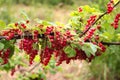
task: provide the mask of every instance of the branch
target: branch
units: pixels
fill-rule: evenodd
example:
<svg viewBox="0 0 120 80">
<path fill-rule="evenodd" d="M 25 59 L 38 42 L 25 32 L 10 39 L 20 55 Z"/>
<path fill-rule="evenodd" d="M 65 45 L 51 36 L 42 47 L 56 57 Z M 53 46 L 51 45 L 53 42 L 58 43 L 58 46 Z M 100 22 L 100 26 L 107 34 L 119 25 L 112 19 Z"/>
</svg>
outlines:
<svg viewBox="0 0 120 80">
<path fill-rule="evenodd" d="M 96 19 L 94 23 L 90 25 L 88 29 L 83 32 L 80 36 L 80 38 L 88 32 L 90 28 L 98 22 L 103 16 L 107 14 L 107 11 L 105 12 Z M 120 2 L 120 0 L 112 7 L 115 8 Z"/>
<path fill-rule="evenodd" d="M 18 35 L 13 35 L 15 36 L 11 39 L 16 39 L 29 38 L 33 38 L 35 36 L 33 34 L 29 33 L 30 34 Z M 45 35 L 43 34 L 38 34 L 38 38 L 45 38 Z M 2 39 L 6 39 L 6 36 L 0 36 L 0 41 Z M 54 33 L 50 33 L 50 35 L 54 35 Z"/>
<path fill-rule="evenodd" d="M 120 0 L 112 7 L 115 8 L 120 2 Z"/>
<path fill-rule="evenodd" d="M 11 39 L 22 39 L 23 37 L 32 38 L 33 38 L 33 35 L 31 34 L 22 36 L 18 35 L 15 35 L 14 38 Z M 107 45 L 120 45 L 120 42 L 101 42 L 102 44 Z M 46 36 L 44 34 L 40 34 L 39 33 L 38 38 L 44 38 Z M 2 39 L 6 39 L 6 37 L 4 36 L 0 36 L 0 41 Z M 54 33 L 51 33 L 51 35 L 54 35 Z"/>
<path fill-rule="evenodd" d="M 6 39 L 6 37 L 4 36 L 0 36 L 0 41 L 2 39 Z"/>
<path fill-rule="evenodd" d="M 23 37 L 26 38 L 33 38 L 33 35 L 31 34 L 27 35 L 21 35 L 23 36 L 17 35 L 13 35 L 15 36 L 11 39 L 22 39 Z M 39 33 L 38 38 L 44 38 L 46 36 L 44 34 L 40 34 Z M 2 39 L 6 39 L 6 36 L 0 36 L 0 41 Z"/>
<path fill-rule="evenodd" d="M 101 42 L 102 44 L 107 45 L 120 45 L 120 42 Z"/>
</svg>

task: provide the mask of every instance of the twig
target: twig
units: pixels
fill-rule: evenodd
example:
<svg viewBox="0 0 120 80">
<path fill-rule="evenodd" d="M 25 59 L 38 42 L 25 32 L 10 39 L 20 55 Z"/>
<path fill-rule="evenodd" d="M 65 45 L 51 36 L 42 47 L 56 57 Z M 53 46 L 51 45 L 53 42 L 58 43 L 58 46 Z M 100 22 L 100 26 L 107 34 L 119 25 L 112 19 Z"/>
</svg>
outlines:
<svg viewBox="0 0 120 80">
<path fill-rule="evenodd" d="M 29 70 L 27 71 L 28 70 L 24 70 L 29 73 L 33 71 L 34 69 L 40 65 L 40 63 L 38 63 Z M 26 76 L 26 73 L 24 73 L 23 76 Z"/>
<path fill-rule="evenodd" d="M 81 35 L 80 33 L 80 38 L 88 32 L 90 28 L 98 22 L 103 16 L 107 14 L 107 11 L 105 12 L 96 19 L 94 23 L 89 26 L 87 30 L 85 30 Z M 120 2 L 120 0 L 112 7 L 115 8 Z"/>
<path fill-rule="evenodd" d="M 40 65 L 40 63 L 38 63 L 27 72 L 32 72 L 34 69 Z"/>
<path fill-rule="evenodd" d="M 6 39 L 6 37 L 4 36 L 0 36 L 0 41 L 2 39 Z"/>
<path fill-rule="evenodd" d="M 107 45 L 120 45 L 120 42 L 101 42 L 102 44 Z"/>
</svg>

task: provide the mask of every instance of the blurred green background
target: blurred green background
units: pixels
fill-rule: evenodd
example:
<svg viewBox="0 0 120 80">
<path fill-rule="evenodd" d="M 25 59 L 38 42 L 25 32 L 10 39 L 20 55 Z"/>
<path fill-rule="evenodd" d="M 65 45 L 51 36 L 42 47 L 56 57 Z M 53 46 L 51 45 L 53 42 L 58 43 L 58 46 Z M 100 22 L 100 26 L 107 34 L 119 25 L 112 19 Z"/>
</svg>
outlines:
<svg viewBox="0 0 120 80">
<path fill-rule="evenodd" d="M 80 1 L 76 0 L 0 0 L 0 19 L 4 20 L 7 24 L 11 22 L 13 22 L 17 20 L 18 19 L 19 21 L 19 16 L 21 12 L 21 11 L 25 11 L 29 17 L 33 19 L 37 18 L 46 20 L 51 21 L 58 21 L 63 23 L 67 23 L 68 20 L 70 16 L 69 15 L 70 12 L 74 10 L 79 6 L 87 4 L 91 3 L 90 2 L 89 0 L 78 0 Z"/>
<path fill-rule="evenodd" d="M 69 15 L 70 12 L 74 10 L 78 7 L 82 5 L 88 5 L 88 4 L 92 6 L 94 6 L 101 9 L 102 10 L 104 10 L 105 9 L 103 4 L 106 4 L 108 0 L 100 1 L 102 0 L 0 0 L 0 16 L 1 14 L 0 19 L 4 20 L 7 23 L 13 22 L 17 20 L 21 12 L 21 11 L 25 11 L 29 17 L 33 19 L 37 18 L 44 19 L 50 21 L 58 21 L 63 23 L 67 23 L 68 20 L 70 16 Z M 94 5 L 93 3 L 94 1 Z M 97 6 L 96 4 L 97 2 Z"/>
</svg>

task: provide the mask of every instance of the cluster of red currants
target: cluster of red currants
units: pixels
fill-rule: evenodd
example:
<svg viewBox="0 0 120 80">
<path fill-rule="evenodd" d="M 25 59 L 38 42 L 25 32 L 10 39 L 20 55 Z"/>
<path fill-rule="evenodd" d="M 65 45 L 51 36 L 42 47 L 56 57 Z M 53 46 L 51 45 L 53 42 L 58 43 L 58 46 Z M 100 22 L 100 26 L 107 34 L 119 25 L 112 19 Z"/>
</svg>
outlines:
<svg viewBox="0 0 120 80">
<path fill-rule="evenodd" d="M 91 28 L 86 34 L 85 38 L 84 36 L 84 41 L 86 41 L 90 39 L 91 39 L 94 34 L 94 33 L 96 30 L 96 28 Z"/>
<path fill-rule="evenodd" d="M 113 10 L 113 6 L 114 2 L 115 1 L 111 0 L 110 1 L 107 5 L 107 12 L 108 14 L 112 12 Z"/>
<path fill-rule="evenodd" d="M 45 66 L 48 65 L 49 62 L 53 53 L 53 50 L 50 48 L 48 48 L 47 45 L 40 55 L 41 59 L 41 63 L 45 65 Z"/>
<path fill-rule="evenodd" d="M 67 55 L 63 50 L 58 52 L 59 54 L 59 58 L 56 65 L 58 66 L 59 65 L 64 61 L 66 61 L 67 64 L 69 64 L 71 60 L 78 60 L 76 59 L 82 60 L 86 60 L 87 57 L 85 53 L 83 53 L 85 52 L 77 49 L 75 49 L 76 53 L 77 54 L 73 57 L 68 57 Z"/>
<path fill-rule="evenodd" d="M 118 23 L 120 19 L 120 13 L 118 14 L 117 14 L 115 18 L 113 23 L 111 24 L 116 30 L 118 27 Z"/>
<path fill-rule="evenodd" d="M 96 55 L 92 55 L 89 57 L 87 56 L 85 52 L 76 48 L 75 47 L 76 55 L 73 57 L 68 57 L 67 55 L 64 51 L 60 51 L 59 53 L 59 55 L 60 53 L 59 58 L 56 65 L 58 66 L 64 61 L 66 61 L 67 64 L 69 64 L 71 60 L 88 60 L 90 63 L 95 57 L 96 56 L 100 56 L 102 54 L 99 52 L 97 52 Z"/>
<path fill-rule="evenodd" d="M 101 49 L 102 52 L 105 52 L 106 51 L 106 47 L 101 43 L 98 43 L 98 45 Z"/>
<path fill-rule="evenodd" d="M 87 21 L 87 23 L 85 27 L 85 31 L 86 30 L 93 24 L 96 19 L 97 16 L 95 15 L 91 16 L 90 17 Z"/>
<path fill-rule="evenodd" d="M 36 48 L 35 50 L 33 46 L 37 41 L 38 43 L 38 31 L 34 31 L 34 39 L 29 38 L 25 38 L 20 41 L 19 46 L 20 49 L 25 51 L 29 56 L 29 63 L 32 64 L 35 57 L 38 53 L 38 50 Z"/>
<path fill-rule="evenodd" d="M 52 55 L 54 54 L 57 61 L 56 65 L 60 65 L 63 61 L 67 61 L 65 62 L 68 63 L 72 60 L 81 59 L 79 60 L 84 60 L 88 59 L 90 62 L 91 60 L 94 56 L 91 55 L 91 57 L 87 57 L 84 51 L 76 49 L 73 49 L 76 51 L 76 55 L 73 57 L 68 57 L 68 56 L 64 51 L 64 49 L 65 47 L 70 45 L 69 42 L 74 40 L 74 35 L 71 34 L 70 30 L 67 30 L 63 33 L 59 31 L 56 30 L 54 26 L 48 26 L 46 29 L 45 33 L 44 31 L 44 35 L 50 42 L 50 46 L 46 45 L 44 49 L 43 49 L 41 54 L 40 55 L 41 59 L 41 63 L 45 65 L 49 65 L 48 64 Z M 34 29 L 32 38 L 25 37 L 20 41 L 19 46 L 20 49 L 25 51 L 29 56 L 29 63 L 32 64 L 35 57 L 38 53 L 38 50 L 35 48 L 34 47 L 35 44 L 38 44 L 39 38 L 38 40 L 39 33 L 36 29 L 35 31 Z M 11 29 L 7 31 L 5 31 L 3 32 L 3 36 L 7 36 L 9 38 L 7 38 L 8 40 L 12 39 L 15 35 L 20 35 L 20 37 L 23 33 L 21 29 L 22 28 L 26 29 L 25 25 L 29 23 L 29 21 L 26 21 L 26 24 L 20 23 L 21 24 L 15 23 L 16 28 L 17 27 L 19 28 L 15 29 Z M 96 28 L 91 28 L 87 33 L 85 37 L 84 36 L 84 41 L 88 40 L 93 37 L 95 30 L 96 32 Z M 85 28 L 87 29 L 93 24 L 96 19 L 97 16 L 95 15 L 93 16 L 91 16 L 90 19 L 87 20 L 87 24 Z M 97 45 L 100 47 L 102 51 L 105 51 L 105 47 L 101 44 Z M 5 58 L 4 59 L 4 63 L 7 63 L 8 61 L 7 57 Z M 7 50 L 4 55 L 8 55 L 9 50 Z M 82 11 L 81 7 L 80 10 Z M 30 33 L 29 30 L 28 33 Z"/>
<path fill-rule="evenodd" d="M 54 54 L 55 58 L 57 62 L 56 63 L 57 67 L 59 65 L 64 61 L 66 61 L 67 65 L 71 60 L 77 60 L 75 59 L 84 60 L 88 59 L 90 61 L 96 56 L 91 55 L 91 57 L 87 57 L 85 52 L 81 50 L 76 49 L 78 48 L 75 49 L 76 53 L 76 55 L 72 57 L 68 57 L 68 55 L 64 52 L 64 48 L 67 46 L 69 46 L 69 43 L 67 41 L 73 40 L 73 36 L 74 37 L 69 30 L 65 30 L 67 31 L 63 34 L 59 31 L 53 31 L 54 29 L 53 25 L 52 27 L 47 27 L 45 34 L 47 37 L 48 35 L 48 38 L 51 44 L 51 47 L 47 47 L 49 46 L 45 47 L 45 48 L 42 52 L 40 56 L 41 56 L 41 63 L 45 65 L 47 65 L 49 62 L 52 55 Z M 94 31 L 97 29 L 93 28 L 89 30 L 88 34 L 89 38 L 87 38 L 87 39 L 91 38 L 94 33 Z M 51 35 L 52 32 L 54 32 L 54 35 Z"/>
<path fill-rule="evenodd" d="M 3 31 L 2 35 L 6 37 L 5 38 L 8 40 L 12 40 L 10 39 L 14 38 L 15 35 L 22 35 L 22 31 L 19 29 L 9 29 L 11 30 L 7 30 Z"/>
<path fill-rule="evenodd" d="M 10 49 L 5 49 L 7 50 L 1 50 L 0 52 L 0 56 L 3 60 L 3 63 L 1 64 L 7 64 L 8 62 L 9 57 L 10 53 Z"/>
</svg>

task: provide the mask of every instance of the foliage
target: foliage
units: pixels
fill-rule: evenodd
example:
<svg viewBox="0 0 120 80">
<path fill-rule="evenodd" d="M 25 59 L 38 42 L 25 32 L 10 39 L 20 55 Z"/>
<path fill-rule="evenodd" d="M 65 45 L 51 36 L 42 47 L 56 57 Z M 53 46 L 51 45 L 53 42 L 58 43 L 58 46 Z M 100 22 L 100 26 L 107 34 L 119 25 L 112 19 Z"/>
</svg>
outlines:
<svg viewBox="0 0 120 80">
<path fill-rule="evenodd" d="M 101 56 L 100 57 L 96 57 L 95 60 L 94 59 L 90 66 L 91 74 L 92 72 L 92 77 L 96 77 L 97 79 L 104 80 L 119 80 L 120 78 L 119 74 L 120 76 L 120 69 L 119 71 L 120 66 L 118 65 L 120 62 L 120 57 L 119 59 L 120 53 L 119 54 L 120 48 L 119 50 L 120 47 L 118 46 L 109 46 L 109 47 L 105 53 Z"/>
<path fill-rule="evenodd" d="M 1 29 L 0 36 L 0 65 L 1 65 L 0 69 L 3 70 L 10 71 L 11 69 L 11 75 L 14 75 L 15 71 L 20 70 L 22 66 L 23 67 L 31 66 L 34 62 L 38 63 L 35 67 L 39 65 L 41 69 L 40 70 L 32 74 L 28 74 L 34 70 L 34 67 L 28 71 L 25 71 L 25 73 L 19 76 L 26 80 L 32 79 L 34 80 L 35 79 L 46 80 L 45 75 L 47 71 L 47 69 L 54 73 L 56 72 L 52 69 L 57 69 L 56 65 L 57 66 L 58 66 L 63 63 L 61 62 L 67 62 L 65 63 L 69 64 L 71 60 L 85 60 L 89 62 L 91 62 L 91 69 L 93 73 L 91 73 L 103 80 L 120 78 L 119 77 L 120 72 L 119 70 L 117 71 L 118 67 L 119 69 L 118 63 L 120 63 L 119 56 L 119 47 L 115 46 L 111 46 L 111 44 L 114 45 L 120 45 L 119 41 L 120 39 L 119 35 L 120 27 L 119 28 L 120 15 L 115 8 L 120 2 L 120 0 L 114 1 L 111 0 L 107 5 L 107 8 L 105 12 L 95 8 L 91 8 L 89 5 L 79 7 L 79 9 L 78 10 L 71 13 L 72 18 L 70 19 L 68 24 L 64 25 L 56 23 L 49 22 L 44 20 L 36 20 L 35 24 L 33 26 L 33 24 L 29 17 L 23 12 L 22 15 L 25 19 L 14 23 L 11 23 L 7 25 L 4 21 L 0 21 L 0 31 Z M 110 77 L 106 74 L 113 75 L 115 76 Z M 100 63 L 96 65 L 96 61 Z M 27 60 L 30 62 L 24 62 L 24 60 L 27 61 Z M 102 68 L 100 72 L 99 69 L 97 68 Z M 114 64 L 114 67 L 110 64 Z M 104 75 L 102 72 L 104 69 Z M 97 58 L 96 59 L 97 56 L 101 56 Z M 93 63 L 91 61 L 94 59 Z M 96 66 L 100 66 L 101 67 L 96 67 Z M 57 4 L 57 0 L 56 3 L 52 3 Z M 116 55 L 114 54 L 117 53 Z M 19 55 L 21 56 L 16 56 Z M 114 59 L 115 61 L 112 60 Z M 23 77 L 26 76 L 28 77 Z"/>
<path fill-rule="evenodd" d="M 101 80 L 118 80 L 120 79 L 119 76 L 119 67 L 118 63 L 120 62 L 120 58 L 118 57 L 119 55 L 119 46 L 107 46 L 107 49 L 105 53 L 99 57 L 97 57 L 91 62 L 90 69 L 91 76 L 89 76 L 94 78 L 92 79 Z M 104 16 L 101 20 L 100 19 L 98 23 L 93 26 L 94 27 L 96 27 L 100 25 L 101 26 L 100 30 L 96 31 L 95 34 L 98 35 L 99 35 L 99 41 L 118 42 L 119 42 L 119 27 L 118 29 L 114 29 L 111 25 L 114 21 L 115 16 L 113 16 L 120 12 L 119 11 L 117 8 L 116 10 L 114 10 L 111 14 Z M 101 5 L 106 4 L 107 2 L 107 0 L 103 1 L 99 1 L 97 0 L 96 3 L 99 2 L 99 6 L 97 8 L 99 7 L 100 10 L 94 8 L 90 8 L 89 6 L 80 7 L 83 9 L 81 13 L 80 13 L 76 11 L 71 14 L 72 16 L 71 20 L 69 22 L 70 26 L 71 24 L 73 29 L 74 28 L 78 30 L 78 32 L 82 32 L 81 30 L 85 29 L 82 27 L 87 25 L 85 24 L 87 23 L 83 23 L 87 20 L 85 19 L 88 19 L 90 15 L 94 15 L 94 14 L 98 15 L 102 14 L 103 11 L 106 11 L 106 5 L 101 7 Z M 94 4 L 91 5 L 94 6 Z M 86 51 L 88 50 L 86 49 L 85 49 Z M 87 12 L 87 16 L 86 14 Z M 88 51 L 90 51 L 89 49 Z"/>
</svg>

